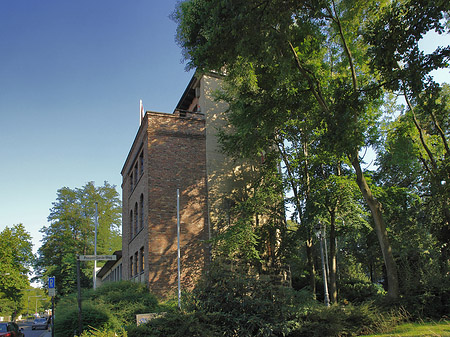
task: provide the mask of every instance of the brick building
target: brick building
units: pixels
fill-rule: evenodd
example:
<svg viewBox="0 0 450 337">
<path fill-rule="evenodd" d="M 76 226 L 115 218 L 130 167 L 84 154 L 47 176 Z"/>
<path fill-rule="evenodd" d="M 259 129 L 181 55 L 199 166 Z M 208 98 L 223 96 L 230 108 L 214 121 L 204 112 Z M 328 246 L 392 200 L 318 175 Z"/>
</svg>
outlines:
<svg viewBox="0 0 450 337">
<path fill-rule="evenodd" d="M 181 283 L 183 289 L 191 289 L 210 259 L 210 251 L 207 241 L 210 237 L 210 224 L 218 220 L 225 204 L 225 197 L 236 185 L 235 174 L 242 168 L 220 153 L 217 137 L 217 130 L 223 123 L 222 115 L 226 109 L 226 104 L 215 102 L 212 96 L 220 84 L 220 79 L 213 75 L 204 75 L 200 77 L 193 77 L 172 114 L 147 111 L 142 119 L 141 124 L 122 170 L 123 223 L 122 234 L 122 278 L 147 283 L 152 292 L 162 297 L 174 293 L 177 287 L 177 203 L 176 190 L 180 189 L 181 257 Z"/>
</svg>

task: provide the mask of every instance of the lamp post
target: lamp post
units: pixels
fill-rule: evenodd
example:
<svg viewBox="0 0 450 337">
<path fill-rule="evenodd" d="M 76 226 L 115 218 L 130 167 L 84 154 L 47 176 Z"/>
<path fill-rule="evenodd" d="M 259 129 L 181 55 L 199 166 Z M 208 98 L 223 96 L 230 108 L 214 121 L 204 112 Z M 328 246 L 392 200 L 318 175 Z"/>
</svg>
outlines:
<svg viewBox="0 0 450 337">
<path fill-rule="evenodd" d="M 34 296 L 28 296 L 28 300 L 27 315 L 29 311 L 29 298 L 35 297 L 36 298 L 35 305 L 35 313 L 37 313 L 37 303 L 38 299 L 36 299 L 43 296 L 41 295 L 38 295 Z"/>
<path fill-rule="evenodd" d="M 322 266 L 323 277 L 324 289 L 324 301 L 326 306 L 329 306 L 330 304 L 328 290 L 327 277 L 327 273 L 326 264 L 324 258 L 324 251 L 323 242 L 324 232 L 324 228 L 323 224 L 319 221 L 319 227 L 316 228 L 316 236 L 318 237 L 320 245 L 320 250 Z"/>
<path fill-rule="evenodd" d="M 36 298 L 35 307 L 35 313 L 37 313 L 37 304 L 39 300 L 43 300 L 44 299 Z M 41 297 L 43 296 L 38 296 Z"/>
</svg>

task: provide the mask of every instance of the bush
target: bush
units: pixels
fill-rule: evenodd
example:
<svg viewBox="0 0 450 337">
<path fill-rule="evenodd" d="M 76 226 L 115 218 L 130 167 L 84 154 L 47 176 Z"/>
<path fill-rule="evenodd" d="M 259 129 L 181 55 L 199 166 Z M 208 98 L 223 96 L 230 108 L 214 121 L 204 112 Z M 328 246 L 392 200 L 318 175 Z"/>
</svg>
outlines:
<svg viewBox="0 0 450 337">
<path fill-rule="evenodd" d="M 262 336 L 283 335 L 296 326 L 297 317 L 314 304 L 311 293 L 296 291 L 290 288 L 275 285 L 271 279 L 243 272 L 218 265 L 213 265 L 209 272 L 198 284 L 188 300 L 188 305 L 186 309 L 192 312 L 201 312 L 226 336 Z"/>
<path fill-rule="evenodd" d="M 443 287 L 439 289 L 424 289 L 409 293 L 403 296 L 400 302 L 411 315 L 415 319 L 419 319 L 428 318 L 439 319 L 449 314 L 450 310 L 450 289 L 446 289 Z"/>
<path fill-rule="evenodd" d="M 82 330 L 88 330 L 94 327 L 98 329 L 104 329 L 102 328 L 112 329 L 119 328 L 120 326 L 115 318 L 107 308 L 103 307 L 94 306 L 90 303 L 85 303 L 82 307 Z M 73 306 L 69 308 L 65 308 L 57 313 L 56 318 L 54 323 L 55 335 L 59 337 L 72 337 L 75 331 L 78 331 L 78 306 Z"/>
<path fill-rule="evenodd" d="M 190 336 L 201 337 L 206 337 L 225 336 L 222 332 L 221 325 L 214 316 L 199 312 L 191 313 L 179 313 L 169 313 L 162 317 L 153 320 L 145 324 L 133 327 L 129 327 L 128 332 L 128 337 L 163 337 L 167 336 L 176 337 L 186 337 Z"/>
<path fill-rule="evenodd" d="M 383 298 L 386 293 L 380 284 L 376 284 L 369 281 L 362 280 L 358 279 L 353 279 L 351 280 L 344 281 L 338 286 L 339 290 L 339 297 L 341 301 L 346 300 L 352 303 L 362 303 L 368 301 L 372 301 L 377 300 Z"/>
<path fill-rule="evenodd" d="M 119 329 L 121 330 L 117 331 L 106 329 L 100 329 L 102 330 L 92 328 L 92 329 L 83 332 L 80 337 L 128 337 L 127 332 L 123 329 Z"/>
<path fill-rule="evenodd" d="M 306 337 L 339 336 L 358 336 L 364 334 L 376 332 L 385 332 L 394 327 L 401 322 L 406 320 L 407 316 L 403 310 L 397 310 L 381 313 L 369 303 L 360 305 L 334 306 L 328 307 L 322 306 L 318 306 L 299 319 L 299 327 L 287 335 L 290 337 Z"/>
<path fill-rule="evenodd" d="M 134 324 L 136 320 L 136 314 L 139 314 L 153 312 L 159 312 L 158 302 L 155 296 L 149 292 L 148 288 L 143 284 L 133 282 L 124 281 L 120 282 L 112 282 L 106 283 L 94 291 L 89 292 L 90 300 L 94 303 L 105 305 L 110 311 L 114 313 L 119 321 L 124 325 Z"/>
<path fill-rule="evenodd" d="M 95 290 L 89 289 L 83 289 L 82 294 L 82 304 L 83 330 L 94 331 L 101 331 L 105 334 L 107 329 L 120 332 L 123 327 L 135 324 L 137 314 L 161 311 L 155 296 L 151 294 L 145 285 L 132 282 L 125 282 L 113 282 L 105 284 Z M 58 337 L 73 336 L 74 331 L 78 329 L 78 306 L 76 294 L 71 294 L 61 299 L 56 308 L 55 325 L 55 332 Z"/>
</svg>

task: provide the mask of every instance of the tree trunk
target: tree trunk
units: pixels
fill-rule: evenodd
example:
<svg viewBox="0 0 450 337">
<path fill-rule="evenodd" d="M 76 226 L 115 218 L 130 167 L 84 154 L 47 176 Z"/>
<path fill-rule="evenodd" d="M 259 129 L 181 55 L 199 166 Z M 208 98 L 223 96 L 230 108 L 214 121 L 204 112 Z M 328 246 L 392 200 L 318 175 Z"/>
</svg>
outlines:
<svg viewBox="0 0 450 337">
<path fill-rule="evenodd" d="M 330 231 L 329 235 L 330 253 L 329 260 L 330 258 L 329 283 L 329 290 L 330 300 L 333 304 L 337 303 L 337 288 L 336 281 L 337 265 L 336 234 L 336 219 L 334 211 L 330 213 Z"/>
<path fill-rule="evenodd" d="M 397 267 L 393 255 L 391 245 L 390 245 L 386 228 L 382 214 L 382 205 L 373 195 L 362 172 L 358 156 L 358 154 L 356 154 L 352 161 L 352 165 L 356 172 L 356 180 L 365 200 L 371 211 L 374 222 L 375 229 L 381 249 L 386 269 L 388 286 L 388 297 L 394 299 L 398 299 L 399 293 Z"/>
</svg>

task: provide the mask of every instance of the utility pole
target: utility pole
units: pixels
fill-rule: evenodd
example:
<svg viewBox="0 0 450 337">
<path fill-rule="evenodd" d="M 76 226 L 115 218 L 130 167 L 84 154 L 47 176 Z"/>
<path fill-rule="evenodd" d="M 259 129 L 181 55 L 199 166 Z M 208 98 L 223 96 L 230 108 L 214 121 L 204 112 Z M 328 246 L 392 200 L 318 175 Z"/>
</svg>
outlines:
<svg viewBox="0 0 450 337">
<path fill-rule="evenodd" d="M 177 190 L 177 255 L 178 285 L 178 306 L 180 310 L 181 308 L 181 278 L 180 257 L 180 193 L 178 188 Z"/>
<path fill-rule="evenodd" d="M 82 309 L 81 294 L 81 290 L 80 271 L 80 259 L 78 255 L 77 257 L 77 284 L 78 304 L 78 323 L 79 329 L 78 334 L 81 335 L 82 331 Z"/>
<path fill-rule="evenodd" d="M 94 255 L 97 256 L 97 237 L 98 219 L 98 202 L 95 202 L 95 229 L 94 248 Z M 97 259 L 95 259 L 94 262 L 93 284 L 94 291 L 96 288 L 96 281 L 97 263 Z"/>
</svg>

